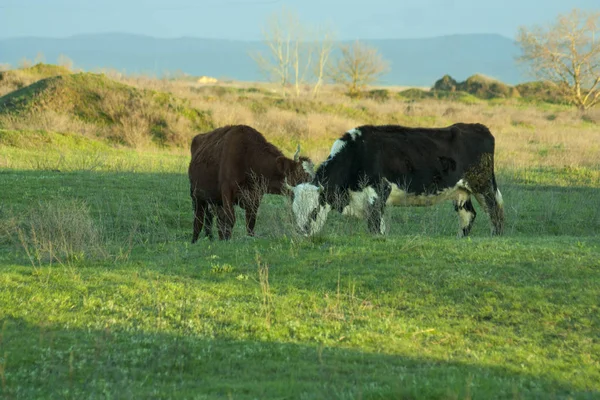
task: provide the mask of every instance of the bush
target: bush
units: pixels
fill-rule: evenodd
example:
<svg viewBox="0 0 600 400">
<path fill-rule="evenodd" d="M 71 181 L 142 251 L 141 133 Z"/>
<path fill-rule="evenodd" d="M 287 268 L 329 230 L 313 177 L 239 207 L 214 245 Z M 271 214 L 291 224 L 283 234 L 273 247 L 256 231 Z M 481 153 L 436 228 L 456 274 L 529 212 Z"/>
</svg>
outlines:
<svg viewBox="0 0 600 400">
<path fill-rule="evenodd" d="M 18 231 L 20 241 L 32 261 L 55 261 L 63 262 L 77 258 L 83 258 L 96 255 L 102 252 L 100 231 L 96 226 L 91 216 L 89 208 L 85 202 L 78 200 L 56 200 L 49 202 L 42 202 L 30 211 L 23 225 Z"/>
<path fill-rule="evenodd" d="M 432 93 L 421 89 L 411 88 L 412 89 L 407 89 L 399 92 L 398 95 L 402 98 L 412 100 L 418 100 L 433 97 Z"/>
<path fill-rule="evenodd" d="M 449 75 L 444 75 L 442 78 L 435 82 L 434 86 L 433 86 L 432 90 L 437 91 L 445 91 L 452 92 L 456 91 L 458 83 Z"/>
<path fill-rule="evenodd" d="M 384 102 L 388 100 L 389 100 L 389 91 L 386 89 L 376 89 L 368 91 L 367 92 L 363 94 L 363 97 L 374 100 L 380 102 Z"/>
<path fill-rule="evenodd" d="M 522 97 L 527 99 L 559 104 L 568 103 L 568 101 L 564 96 L 559 86 L 551 82 L 534 81 L 532 82 L 527 82 L 516 86 Z"/>
<path fill-rule="evenodd" d="M 435 82 L 431 92 L 440 93 L 464 92 L 482 99 L 509 98 L 513 98 L 520 97 L 519 90 L 512 86 L 503 83 L 494 79 L 480 75 L 473 75 L 463 82 L 458 82 L 448 75 Z M 448 97 L 446 94 L 442 97 Z"/>
<path fill-rule="evenodd" d="M 473 75 L 463 82 L 458 84 L 457 89 L 483 99 L 506 98 L 511 98 L 520 97 L 519 91 L 515 88 L 493 79 L 480 75 Z"/>
</svg>

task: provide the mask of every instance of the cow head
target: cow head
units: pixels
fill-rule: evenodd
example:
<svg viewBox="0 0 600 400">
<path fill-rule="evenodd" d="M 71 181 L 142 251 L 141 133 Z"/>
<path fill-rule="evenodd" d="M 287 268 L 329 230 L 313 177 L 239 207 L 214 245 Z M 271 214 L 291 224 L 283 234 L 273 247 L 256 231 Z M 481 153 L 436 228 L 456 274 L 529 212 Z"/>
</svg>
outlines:
<svg viewBox="0 0 600 400">
<path fill-rule="evenodd" d="M 294 186 L 304 182 L 308 182 L 312 180 L 315 174 L 314 169 L 314 165 L 311 160 L 307 157 L 300 156 L 300 146 L 299 144 L 293 159 L 289 159 L 283 156 L 278 157 L 276 161 L 278 170 L 281 175 L 283 175 L 288 184 Z"/>
<path fill-rule="evenodd" d="M 322 229 L 324 225 L 331 207 L 326 201 L 323 186 L 317 186 L 311 183 L 304 183 L 294 186 L 289 185 L 286 181 L 286 186 L 292 194 L 292 208 L 297 229 L 301 234 L 308 235 L 313 235 L 317 233 Z"/>
</svg>

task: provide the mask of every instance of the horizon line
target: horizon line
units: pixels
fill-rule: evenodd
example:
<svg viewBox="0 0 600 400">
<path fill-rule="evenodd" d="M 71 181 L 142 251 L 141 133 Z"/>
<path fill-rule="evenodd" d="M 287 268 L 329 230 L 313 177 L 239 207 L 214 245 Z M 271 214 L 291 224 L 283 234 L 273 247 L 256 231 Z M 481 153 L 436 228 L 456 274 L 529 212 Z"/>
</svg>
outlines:
<svg viewBox="0 0 600 400">
<path fill-rule="evenodd" d="M 168 37 L 152 36 L 148 34 L 128 32 L 108 31 L 110 32 L 82 33 L 78 33 L 66 36 L 45 36 L 29 35 L 0 37 L 0 40 L 38 39 L 51 40 L 66 40 L 81 37 L 118 35 L 159 40 L 182 40 L 186 39 L 203 40 L 238 42 L 252 43 L 263 42 L 265 39 L 243 39 L 219 38 L 196 36 L 190 36 L 186 35 L 173 37 Z M 486 32 L 479 33 L 454 33 L 431 36 L 415 37 L 382 37 L 374 38 L 370 37 L 360 38 L 341 38 L 333 41 L 340 42 L 353 41 L 357 40 L 362 41 L 401 40 L 428 40 L 461 36 L 498 36 L 510 40 L 515 40 L 500 33 Z"/>
</svg>

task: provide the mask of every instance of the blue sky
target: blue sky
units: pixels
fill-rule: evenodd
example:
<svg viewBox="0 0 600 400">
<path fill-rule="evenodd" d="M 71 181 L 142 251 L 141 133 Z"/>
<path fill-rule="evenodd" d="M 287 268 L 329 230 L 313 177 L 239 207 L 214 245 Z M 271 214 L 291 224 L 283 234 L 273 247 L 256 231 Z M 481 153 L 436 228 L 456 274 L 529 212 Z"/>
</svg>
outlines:
<svg viewBox="0 0 600 400">
<path fill-rule="evenodd" d="M 284 7 L 297 13 L 305 24 L 328 24 L 333 27 L 340 39 L 401 38 L 429 37 L 453 34 L 480 33 L 495 33 L 513 38 L 519 25 L 543 24 L 551 21 L 560 13 L 567 12 L 575 7 L 587 10 L 600 10 L 600 0 L 347 0 L 343 1 L 311 0 L 0 0 L 0 38 L 25 36 L 64 37 L 82 33 L 120 32 L 141 34 L 158 37 L 177 37 L 186 36 L 212 38 L 256 40 L 261 39 L 261 28 L 268 16 Z"/>
</svg>

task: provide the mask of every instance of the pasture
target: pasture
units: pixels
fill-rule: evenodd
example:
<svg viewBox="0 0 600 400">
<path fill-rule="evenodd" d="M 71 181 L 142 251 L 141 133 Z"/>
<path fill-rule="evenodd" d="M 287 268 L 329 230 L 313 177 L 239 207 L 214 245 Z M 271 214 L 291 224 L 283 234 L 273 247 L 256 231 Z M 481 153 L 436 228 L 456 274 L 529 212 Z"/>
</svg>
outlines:
<svg viewBox="0 0 600 400">
<path fill-rule="evenodd" d="M 560 106 L 485 102 L 470 104 L 439 101 L 344 104 L 340 99 L 315 105 L 290 100 L 292 107 L 244 96 L 235 103 L 216 92 L 192 100 L 193 106 L 210 108 L 216 125 L 239 122 L 253 124 L 290 156 L 297 141 L 317 163 L 323 160 L 334 137 L 359 123 L 387 120 L 414 125 L 440 126 L 450 121 L 487 123 L 497 140 L 496 176 L 505 201 L 506 235 L 491 238 L 488 216 L 475 204 L 478 215 L 469 239 L 457 240 L 457 218 L 450 202 L 427 208 L 391 208 L 386 211 L 389 233 L 382 237 L 368 234 L 365 222 L 331 213 L 323 233 L 308 239 L 294 233 L 288 199 L 267 195 L 259 210 L 256 239 L 245 236 L 240 212 L 231 242 L 201 240 L 191 246 L 192 213 L 187 174 L 188 149 L 117 147 L 104 140 L 12 122 L 11 129 L 0 130 L 0 391 L 4 398 L 136 398 L 461 399 L 599 398 L 600 394 L 600 176 L 599 152 L 600 130 L 591 116 L 580 120 L 576 112 Z M 183 98 L 184 89 L 170 88 Z"/>
</svg>

